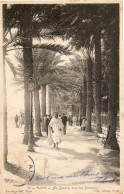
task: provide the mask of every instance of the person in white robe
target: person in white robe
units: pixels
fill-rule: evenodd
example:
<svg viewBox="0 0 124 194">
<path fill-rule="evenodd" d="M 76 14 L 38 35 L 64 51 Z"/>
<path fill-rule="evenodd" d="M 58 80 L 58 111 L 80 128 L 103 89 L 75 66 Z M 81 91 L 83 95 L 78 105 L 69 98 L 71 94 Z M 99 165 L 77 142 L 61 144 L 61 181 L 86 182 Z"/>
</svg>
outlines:
<svg viewBox="0 0 124 194">
<path fill-rule="evenodd" d="M 73 126 L 75 130 L 76 128 L 77 117 L 75 116 L 73 116 Z"/>
<path fill-rule="evenodd" d="M 49 140 L 49 144 L 54 144 L 54 148 L 56 147 L 58 150 L 58 144 L 62 142 L 63 132 L 63 127 L 64 127 L 61 119 L 59 117 L 58 119 L 58 114 L 59 113 L 55 112 L 55 115 L 51 120 L 49 124 L 49 132 L 48 136 Z"/>
</svg>

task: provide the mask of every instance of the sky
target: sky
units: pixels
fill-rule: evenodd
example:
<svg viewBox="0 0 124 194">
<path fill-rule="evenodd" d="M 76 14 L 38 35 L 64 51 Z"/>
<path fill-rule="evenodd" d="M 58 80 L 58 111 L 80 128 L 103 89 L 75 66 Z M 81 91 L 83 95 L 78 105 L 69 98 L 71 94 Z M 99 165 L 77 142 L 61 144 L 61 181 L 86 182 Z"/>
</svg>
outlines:
<svg viewBox="0 0 124 194">
<path fill-rule="evenodd" d="M 17 112 L 17 114 L 21 111 L 19 110 L 24 110 L 24 90 L 22 89 L 19 90 L 19 86 L 13 84 L 13 81 L 14 77 L 12 72 L 11 71 L 9 66 L 8 65 L 7 63 L 6 66 L 6 84 L 7 96 L 7 100 L 8 116 L 14 116 Z M 12 60 L 12 56 L 11 54 L 11 58 Z"/>
</svg>

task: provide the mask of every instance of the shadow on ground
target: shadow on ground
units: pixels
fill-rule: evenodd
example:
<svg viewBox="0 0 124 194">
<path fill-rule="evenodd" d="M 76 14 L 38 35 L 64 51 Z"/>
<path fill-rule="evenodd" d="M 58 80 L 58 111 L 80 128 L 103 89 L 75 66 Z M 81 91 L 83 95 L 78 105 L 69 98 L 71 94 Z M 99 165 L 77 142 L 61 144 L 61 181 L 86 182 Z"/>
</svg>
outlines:
<svg viewBox="0 0 124 194">
<path fill-rule="evenodd" d="M 29 172 L 25 170 L 20 167 L 15 165 L 16 164 L 12 164 L 7 162 L 8 163 L 5 163 L 4 167 L 6 171 L 8 171 L 15 175 L 20 177 L 21 178 L 25 180 L 28 180 L 29 174 Z"/>
</svg>

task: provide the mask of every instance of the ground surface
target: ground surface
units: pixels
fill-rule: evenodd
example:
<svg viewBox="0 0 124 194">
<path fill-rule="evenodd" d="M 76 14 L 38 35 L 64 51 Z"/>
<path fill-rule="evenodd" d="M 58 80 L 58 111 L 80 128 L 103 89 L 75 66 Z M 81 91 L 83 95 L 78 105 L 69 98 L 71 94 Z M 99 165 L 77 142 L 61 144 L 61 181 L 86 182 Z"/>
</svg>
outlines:
<svg viewBox="0 0 124 194">
<path fill-rule="evenodd" d="M 119 185 L 119 156 L 118 152 L 109 150 L 104 150 L 99 140 L 97 143 L 97 139 L 95 133 L 90 133 L 81 131 L 78 126 L 75 130 L 72 126 L 68 126 L 67 130 L 67 134 L 63 137 L 63 141 L 59 146 L 59 150 L 54 149 L 53 146 L 49 146 L 47 137 L 44 131 L 44 137 L 36 137 L 35 140 L 37 147 L 34 146 L 35 152 L 27 152 L 27 145 L 22 145 L 23 133 L 23 128 L 21 129 L 15 128 L 14 122 L 12 120 L 9 125 L 8 132 L 8 143 L 9 147 L 8 162 L 4 175 L 6 183 L 10 183 L 14 185 L 26 184 L 27 185 L 63 185 L 67 186 L 72 185 L 79 185 L 90 184 L 91 187 L 95 185 L 103 185 L 104 183 L 118 187 Z"/>
</svg>

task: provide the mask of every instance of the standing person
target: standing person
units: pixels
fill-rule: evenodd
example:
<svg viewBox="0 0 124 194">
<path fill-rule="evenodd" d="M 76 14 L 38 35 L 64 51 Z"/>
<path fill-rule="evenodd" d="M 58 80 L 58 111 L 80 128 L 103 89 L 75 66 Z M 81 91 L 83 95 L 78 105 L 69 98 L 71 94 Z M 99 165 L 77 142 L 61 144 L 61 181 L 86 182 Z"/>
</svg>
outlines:
<svg viewBox="0 0 124 194">
<path fill-rule="evenodd" d="M 55 112 L 55 115 L 51 120 L 49 124 L 49 128 L 50 126 L 49 131 L 49 142 L 52 142 L 54 144 L 54 148 L 56 147 L 57 150 L 58 148 L 58 144 L 62 142 L 62 132 L 63 126 L 62 121 L 59 117 L 58 119 L 58 114 L 59 113 Z"/>
<path fill-rule="evenodd" d="M 58 118 L 61 119 L 61 115 L 58 115 Z"/>
<path fill-rule="evenodd" d="M 63 112 L 63 117 L 61 118 L 62 120 L 63 126 L 64 124 L 63 131 L 64 136 L 66 134 L 66 130 L 67 118 Z"/>
<path fill-rule="evenodd" d="M 73 119 L 72 114 L 70 118 L 71 122 L 71 127 L 73 124 Z"/>
<path fill-rule="evenodd" d="M 78 126 L 80 126 L 80 116 L 78 114 Z"/>
<path fill-rule="evenodd" d="M 19 117 L 19 128 L 22 128 L 23 123 L 24 125 L 24 120 L 22 112 Z"/>
<path fill-rule="evenodd" d="M 73 124 L 74 130 L 76 128 L 76 124 L 77 118 L 74 114 L 73 119 Z"/>
<path fill-rule="evenodd" d="M 71 125 L 71 120 L 69 115 L 68 120 L 69 125 Z"/>
<path fill-rule="evenodd" d="M 85 131 L 87 126 L 87 119 L 85 118 L 83 118 L 82 125 L 82 130 Z"/>
<path fill-rule="evenodd" d="M 68 119 L 69 125 L 71 125 L 71 127 L 73 123 L 72 119 L 72 116 L 70 115 Z"/>
<path fill-rule="evenodd" d="M 45 115 L 43 120 L 43 124 L 44 128 L 43 130 L 46 131 L 46 121 L 47 115 Z"/>
<path fill-rule="evenodd" d="M 82 117 L 80 115 L 80 127 L 82 124 Z"/>
<path fill-rule="evenodd" d="M 48 126 L 50 122 L 49 114 L 48 116 L 47 114 L 46 121 L 46 127 L 47 137 L 48 135 Z"/>
<path fill-rule="evenodd" d="M 75 116 L 77 117 L 76 125 L 78 126 L 79 124 L 79 116 Z"/>
<path fill-rule="evenodd" d="M 52 118 L 52 117 L 50 114 L 49 116 L 50 122 Z"/>
<path fill-rule="evenodd" d="M 16 113 L 15 120 L 16 128 L 19 128 L 18 123 L 18 115 Z"/>
</svg>

